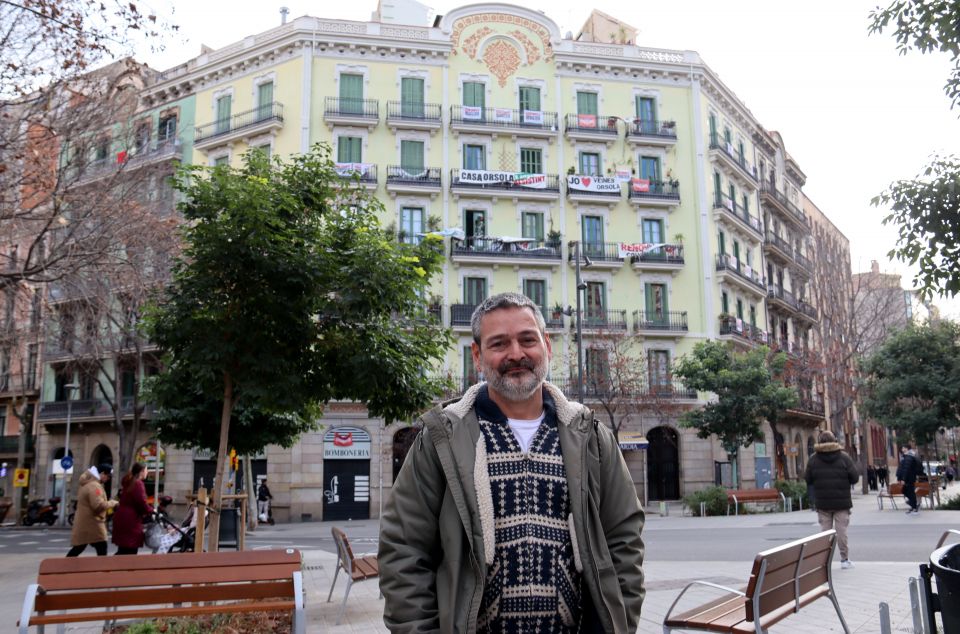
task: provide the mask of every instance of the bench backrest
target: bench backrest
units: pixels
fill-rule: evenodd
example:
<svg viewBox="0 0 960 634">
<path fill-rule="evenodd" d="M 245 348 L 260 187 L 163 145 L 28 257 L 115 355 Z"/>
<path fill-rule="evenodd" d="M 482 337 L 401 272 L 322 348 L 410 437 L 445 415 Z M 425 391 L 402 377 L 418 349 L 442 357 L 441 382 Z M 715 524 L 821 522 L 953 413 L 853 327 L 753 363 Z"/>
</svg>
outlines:
<svg viewBox="0 0 960 634">
<path fill-rule="evenodd" d="M 929 482 L 917 482 L 915 485 L 915 492 L 918 497 L 926 497 L 930 495 L 931 488 Z"/>
<path fill-rule="evenodd" d="M 348 572 L 353 570 L 353 564 L 355 557 L 346 534 L 342 530 L 335 527 L 331 527 L 331 531 L 335 542 L 342 566 Z"/>
<path fill-rule="evenodd" d="M 160 604 L 167 603 L 294 597 L 293 573 L 301 569 L 301 555 L 298 550 L 280 550 L 144 555 L 120 557 L 60 558 L 42 560 L 37 580 L 44 593 L 38 595 L 36 605 L 37 612 L 97 607 Z"/>
<path fill-rule="evenodd" d="M 903 484 L 898 482 L 893 482 L 889 484 L 888 491 L 891 496 L 895 496 L 902 495 L 903 491 Z"/>
<path fill-rule="evenodd" d="M 830 566 L 833 556 L 836 532 L 829 530 L 759 553 L 756 557 L 746 592 L 746 614 L 749 621 L 755 622 L 767 614 L 789 607 L 799 609 L 802 597 L 830 583 Z"/>
</svg>

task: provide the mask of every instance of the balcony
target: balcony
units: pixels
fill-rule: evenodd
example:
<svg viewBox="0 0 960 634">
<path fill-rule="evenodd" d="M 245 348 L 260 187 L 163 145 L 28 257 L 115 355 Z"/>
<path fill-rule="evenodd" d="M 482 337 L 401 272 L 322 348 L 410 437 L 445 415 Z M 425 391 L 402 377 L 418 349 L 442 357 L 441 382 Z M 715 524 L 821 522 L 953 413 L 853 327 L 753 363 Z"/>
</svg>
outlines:
<svg viewBox="0 0 960 634">
<path fill-rule="evenodd" d="M 627 125 L 626 138 L 627 142 L 635 145 L 665 147 L 671 147 L 677 143 L 676 121 L 663 121 L 634 119 Z"/>
<path fill-rule="evenodd" d="M 50 401 L 41 403 L 40 409 L 38 413 L 38 419 L 44 421 L 66 421 L 68 410 L 68 402 L 72 421 L 78 420 L 108 417 L 112 415 L 106 401 L 99 399 L 79 399 L 70 401 Z"/>
<path fill-rule="evenodd" d="M 477 304 L 450 304 L 450 326 L 455 330 L 469 330 L 472 316 Z"/>
<path fill-rule="evenodd" d="M 823 400 L 817 397 L 807 397 L 801 396 L 798 405 L 788 410 L 821 418 L 825 417 L 825 406 Z"/>
<path fill-rule="evenodd" d="M 797 309 L 801 317 L 811 322 L 818 322 L 818 312 L 816 308 L 802 299 L 797 301 Z"/>
<path fill-rule="evenodd" d="M 398 129 L 427 130 L 432 134 L 442 126 L 442 106 L 438 104 L 411 102 L 389 101 L 387 105 L 387 115 L 386 122 L 388 127 L 394 132 Z"/>
<path fill-rule="evenodd" d="M 471 263 L 492 264 L 495 268 L 501 265 L 524 266 L 558 266 L 562 260 L 560 242 L 547 242 L 521 238 L 499 237 L 470 237 L 463 240 L 451 239 L 450 258 L 455 263 Z"/>
<path fill-rule="evenodd" d="M 499 134 L 508 134 L 513 137 L 544 138 L 552 142 L 557 133 L 558 118 L 556 112 L 551 112 L 489 107 L 475 107 L 452 104 L 450 126 L 455 133 L 472 133 L 491 134 L 495 137 Z"/>
<path fill-rule="evenodd" d="M 679 183 L 675 180 L 670 182 L 642 179 L 632 179 L 628 191 L 628 197 L 630 202 L 638 207 L 675 207 L 680 205 Z"/>
<path fill-rule="evenodd" d="M 337 125 L 365 127 L 372 131 L 379 123 L 379 101 L 374 99 L 338 98 L 340 97 L 326 96 L 324 104 L 324 120 L 330 129 Z"/>
<path fill-rule="evenodd" d="M 460 169 L 452 168 L 450 175 L 450 190 L 456 200 L 459 196 L 478 197 L 489 197 L 495 201 L 500 198 L 511 198 L 515 200 L 557 200 L 559 196 L 559 176 L 554 174 L 539 174 Z"/>
<path fill-rule="evenodd" d="M 575 114 L 566 114 L 565 127 L 565 133 L 567 138 L 572 141 L 603 142 L 609 145 L 618 139 L 617 117 L 606 117 L 601 115 Z"/>
<path fill-rule="evenodd" d="M 766 345 L 768 340 L 768 334 L 759 328 L 736 317 L 728 315 L 726 316 L 720 316 L 719 334 L 721 338 L 732 339 L 741 343 L 746 343 L 752 345 L 759 344 Z"/>
<path fill-rule="evenodd" d="M 733 223 L 734 225 L 748 230 L 752 232 L 757 236 L 763 236 L 762 226 L 759 218 L 753 216 L 745 209 L 728 195 L 720 192 L 715 192 L 713 207 L 715 220 L 726 220 Z"/>
<path fill-rule="evenodd" d="M 634 311 L 633 316 L 635 333 L 647 336 L 680 336 L 688 331 L 688 325 L 687 312 L 656 312 Z"/>
<path fill-rule="evenodd" d="M 794 251 L 791 245 L 783 238 L 768 230 L 765 235 L 764 242 L 764 251 L 768 256 L 773 255 L 778 259 L 788 264 L 792 264 Z"/>
<path fill-rule="evenodd" d="M 609 398 L 630 399 L 649 402 L 654 400 L 675 401 L 696 401 L 697 397 L 696 391 L 684 385 L 681 380 L 670 377 L 649 377 L 645 380 L 620 386 L 610 383 L 608 374 L 593 377 L 585 373 L 583 378 L 584 400 L 593 400 Z M 577 376 L 567 379 L 547 379 L 555 385 L 570 399 L 579 399 Z"/>
<path fill-rule="evenodd" d="M 581 250 L 581 255 L 588 257 L 591 262 L 591 267 L 597 269 L 601 268 L 614 269 L 618 269 L 622 267 L 625 259 L 621 256 L 620 243 L 592 243 L 584 242 L 580 244 Z M 571 266 L 575 266 L 574 253 L 573 248 L 569 249 L 568 261 Z"/>
<path fill-rule="evenodd" d="M 171 138 L 141 147 L 119 152 L 113 157 L 91 161 L 85 165 L 77 172 L 75 186 L 80 187 L 103 179 L 151 165 L 182 159 L 182 147 L 179 138 Z"/>
<path fill-rule="evenodd" d="M 767 296 L 768 304 L 771 308 L 790 313 L 791 315 L 799 310 L 797 301 L 793 293 L 777 285 L 771 284 L 768 288 Z"/>
<path fill-rule="evenodd" d="M 628 325 L 625 309 L 610 309 L 598 308 L 587 306 L 583 312 L 583 318 L 581 326 L 584 331 L 590 331 L 596 333 L 603 333 L 624 332 L 628 331 Z M 575 332 L 576 324 L 576 320 L 571 320 L 571 327 Z"/>
<path fill-rule="evenodd" d="M 809 277 L 813 273 L 814 269 L 812 261 L 795 249 L 794 254 L 794 263 L 796 264 L 795 271 L 798 272 L 805 277 Z"/>
<path fill-rule="evenodd" d="M 759 182 L 756 167 L 748 162 L 744 157 L 735 151 L 732 144 L 724 141 L 715 134 L 710 138 L 709 149 L 710 158 L 725 168 L 726 172 L 741 184 L 752 189 L 757 189 Z"/>
<path fill-rule="evenodd" d="M 378 180 L 378 170 L 376 164 L 362 163 L 334 163 L 336 174 L 342 182 L 355 184 L 370 190 L 376 189 Z"/>
<path fill-rule="evenodd" d="M 16 455 L 19 450 L 19 435 L 5 435 L 0 437 L 0 454 L 7 455 Z M 34 451 L 36 437 L 32 435 L 26 436 L 25 450 L 28 455 Z"/>
<path fill-rule="evenodd" d="M 716 269 L 719 281 L 729 283 L 751 294 L 764 297 L 768 294 L 763 277 L 757 271 L 728 254 L 718 254 L 716 261 Z"/>
<path fill-rule="evenodd" d="M 685 262 L 683 244 L 654 244 L 643 243 L 639 244 L 622 245 L 630 251 L 637 250 L 629 256 L 634 271 L 670 271 L 675 273 L 683 268 Z"/>
<path fill-rule="evenodd" d="M 194 147 L 199 150 L 205 151 L 242 140 L 247 141 L 252 137 L 281 129 L 284 123 L 283 112 L 283 103 L 273 102 L 258 107 L 196 128 L 194 142 Z"/>
<path fill-rule="evenodd" d="M 386 183 L 386 189 L 393 198 L 399 193 L 412 194 L 429 194 L 433 199 L 442 189 L 441 177 L 441 169 L 432 167 L 414 168 L 393 165 L 387 166 Z"/>
<path fill-rule="evenodd" d="M 761 203 L 778 211 L 780 215 L 789 221 L 799 229 L 805 232 L 809 231 L 808 219 L 803 211 L 794 204 L 782 193 L 769 183 L 765 183 L 761 185 Z"/>
<path fill-rule="evenodd" d="M 621 183 L 614 178 L 594 175 L 567 174 L 566 179 L 566 192 L 568 200 L 577 203 L 603 204 L 611 207 L 619 203 L 622 197 Z"/>
</svg>

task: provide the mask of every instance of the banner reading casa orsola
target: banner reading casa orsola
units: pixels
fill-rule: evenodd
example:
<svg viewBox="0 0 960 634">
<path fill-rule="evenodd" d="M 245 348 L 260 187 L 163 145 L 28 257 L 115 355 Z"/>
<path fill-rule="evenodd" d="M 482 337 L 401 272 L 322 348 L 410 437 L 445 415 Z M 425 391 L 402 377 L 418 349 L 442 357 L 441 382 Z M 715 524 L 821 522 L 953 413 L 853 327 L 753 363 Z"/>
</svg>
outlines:
<svg viewBox="0 0 960 634">
<path fill-rule="evenodd" d="M 529 173 L 459 169 L 458 179 L 461 184 L 469 184 L 486 185 L 502 183 L 509 183 L 515 186 L 520 186 L 529 188 L 546 189 L 546 175 Z"/>
<path fill-rule="evenodd" d="M 599 192 L 621 192 L 620 183 L 617 178 L 597 176 L 571 175 L 567 175 L 567 184 L 568 188 L 580 191 Z"/>
</svg>

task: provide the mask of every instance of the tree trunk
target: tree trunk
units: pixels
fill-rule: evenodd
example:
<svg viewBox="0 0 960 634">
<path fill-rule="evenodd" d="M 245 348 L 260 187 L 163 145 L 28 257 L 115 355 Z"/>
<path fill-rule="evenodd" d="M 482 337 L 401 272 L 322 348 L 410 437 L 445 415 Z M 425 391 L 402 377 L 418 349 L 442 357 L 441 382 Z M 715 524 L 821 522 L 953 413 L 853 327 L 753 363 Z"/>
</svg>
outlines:
<svg viewBox="0 0 960 634">
<path fill-rule="evenodd" d="M 18 440 L 17 468 L 26 468 L 26 445 L 28 436 L 32 431 L 24 420 L 25 412 L 18 415 L 20 423 L 20 432 Z M 21 517 L 23 492 L 19 487 L 13 487 L 12 495 L 14 502 L 14 521 L 19 526 Z M 34 473 L 32 478 L 37 478 L 36 460 L 34 460 Z"/>
<path fill-rule="evenodd" d="M 258 515 L 256 489 L 256 483 L 254 479 L 252 468 L 252 461 L 249 455 L 245 455 L 243 458 L 244 480 L 247 492 L 247 500 L 248 510 L 247 517 L 249 530 L 254 531 L 258 524 Z"/>
<path fill-rule="evenodd" d="M 215 479 L 212 488 L 211 510 L 212 514 L 209 526 L 208 552 L 217 552 L 219 547 L 219 530 L 221 517 L 223 492 L 224 488 L 229 431 L 233 402 L 233 389 L 232 378 L 228 372 L 224 372 L 224 391 L 221 422 L 221 429 L 219 445 L 217 456 L 217 463 Z"/>
</svg>

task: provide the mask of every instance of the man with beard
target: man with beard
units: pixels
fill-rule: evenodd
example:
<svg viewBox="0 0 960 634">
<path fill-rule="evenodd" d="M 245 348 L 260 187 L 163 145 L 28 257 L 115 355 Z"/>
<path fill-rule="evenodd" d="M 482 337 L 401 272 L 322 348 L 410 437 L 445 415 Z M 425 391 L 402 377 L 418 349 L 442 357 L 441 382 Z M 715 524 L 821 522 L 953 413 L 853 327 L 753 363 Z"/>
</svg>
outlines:
<svg viewBox="0 0 960 634">
<path fill-rule="evenodd" d="M 379 554 L 380 585 L 385 601 L 384 622 L 392 632 L 636 632 L 644 595 L 641 532 L 645 516 L 613 433 L 586 407 L 567 400 L 558 388 L 545 381 L 552 352 L 540 309 L 523 294 L 505 293 L 488 298 L 472 313 L 473 359 L 487 381 L 470 387 L 461 398 L 439 405 L 421 418 L 422 428 L 395 482 L 382 516 Z"/>
</svg>

